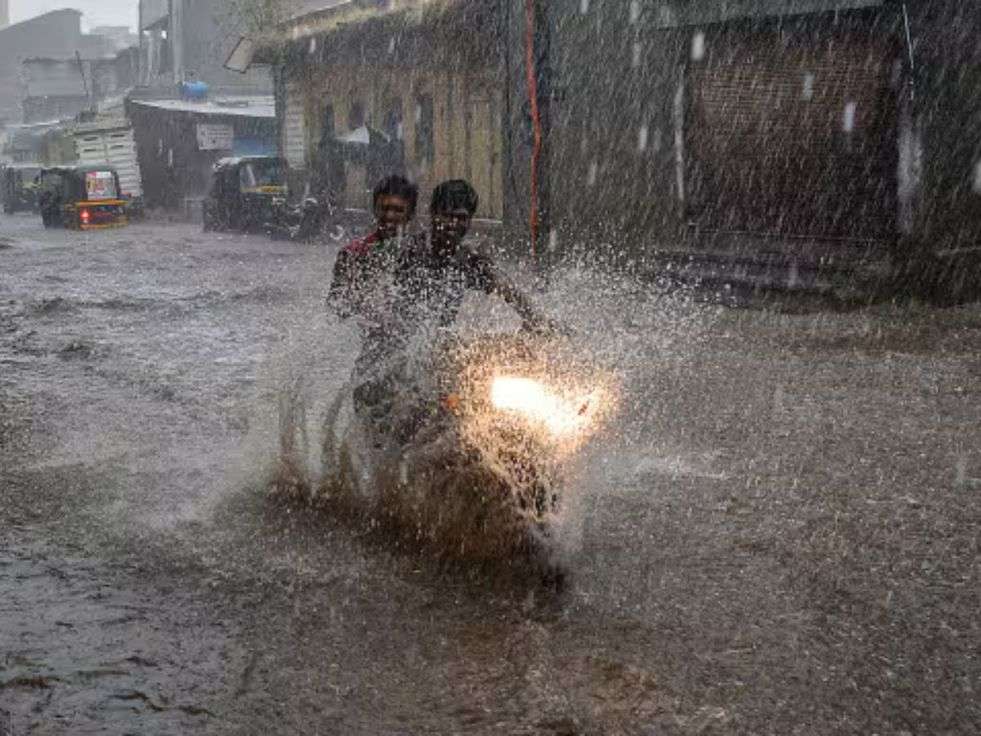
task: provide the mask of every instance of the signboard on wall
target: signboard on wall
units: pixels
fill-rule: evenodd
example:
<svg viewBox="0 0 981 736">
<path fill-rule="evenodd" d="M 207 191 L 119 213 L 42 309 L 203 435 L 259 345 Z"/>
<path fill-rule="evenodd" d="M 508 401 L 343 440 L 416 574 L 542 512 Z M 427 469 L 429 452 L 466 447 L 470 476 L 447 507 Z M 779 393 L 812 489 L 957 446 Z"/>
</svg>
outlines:
<svg viewBox="0 0 981 736">
<path fill-rule="evenodd" d="M 199 150 L 232 150 L 234 133 L 231 125 L 223 124 L 217 124 L 199 123 L 196 127 L 197 140 Z"/>
<path fill-rule="evenodd" d="M 90 171 L 85 173 L 86 192 L 88 200 L 103 200 L 112 199 L 117 196 L 114 176 L 111 171 Z"/>
</svg>

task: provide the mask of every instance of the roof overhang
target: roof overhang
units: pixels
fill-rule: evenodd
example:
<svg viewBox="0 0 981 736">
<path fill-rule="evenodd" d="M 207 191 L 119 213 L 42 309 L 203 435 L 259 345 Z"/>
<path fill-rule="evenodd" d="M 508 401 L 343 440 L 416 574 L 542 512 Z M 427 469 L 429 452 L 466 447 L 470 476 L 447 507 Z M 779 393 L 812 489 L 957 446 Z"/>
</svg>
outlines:
<svg viewBox="0 0 981 736">
<path fill-rule="evenodd" d="M 198 116 L 238 118 L 275 119 L 274 97 L 270 96 L 257 97 L 224 98 L 212 101 L 202 102 L 179 99 L 163 99 L 149 100 L 130 98 L 129 104 L 157 110 L 165 113 L 186 114 Z"/>
<path fill-rule="evenodd" d="M 252 64 L 258 49 L 258 43 L 253 39 L 248 37 L 242 36 L 233 48 L 222 66 L 228 70 L 244 74 L 248 71 Z"/>
<path fill-rule="evenodd" d="M 743 20 L 764 19 L 821 13 L 827 13 L 880 7 L 886 4 L 887 0 L 729 0 L 722 2 L 718 0 L 690 0 L 683 2 L 674 0 L 659 4 L 656 10 L 652 10 L 653 27 L 661 29 L 714 24 Z"/>
<path fill-rule="evenodd" d="M 387 22 L 398 19 L 397 23 L 406 28 L 421 24 L 427 13 L 434 9 L 438 12 L 461 1 L 459 0 L 390 0 L 382 7 L 377 0 L 342 0 L 333 2 L 326 0 L 319 3 L 307 3 L 308 11 L 293 16 L 274 31 L 252 39 L 254 44 L 253 63 L 268 63 L 280 58 L 280 52 L 286 49 L 305 51 L 315 49 L 318 42 L 340 30 Z"/>
</svg>

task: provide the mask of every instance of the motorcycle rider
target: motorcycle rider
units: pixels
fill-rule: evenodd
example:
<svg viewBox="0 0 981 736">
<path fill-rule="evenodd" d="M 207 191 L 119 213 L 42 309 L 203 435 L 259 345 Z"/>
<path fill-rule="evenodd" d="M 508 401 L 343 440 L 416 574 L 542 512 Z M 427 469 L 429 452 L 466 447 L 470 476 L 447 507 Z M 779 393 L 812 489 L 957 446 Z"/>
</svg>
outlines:
<svg viewBox="0 0 981 736">
<path fill-rule="evenodd" d="M 463 243 L 478 205 L 478 195 L 468 182 L 457 179 L 443 182 L 434 189 L 430 205 L 431 231 L 410 238 L 400 252 L 393 267 L 394 299 L 387 317 L 367 333 L 358 369 L 362 381 L 354 391 L 355 407 L 361 414 L 389 427 L 389 432 L 406 442 L 427 410 L 426 405 L 415 407 L 404 396 L 408 383 L 404 379 L 405 364 L 399 351 L 428 318 L 441 327 L 449 326 L 455 320 L 467 290 L 475 290 L 498 295 L 514 308 L 521 318 L 525 329 L 545 334 L 562 331 L 557 324 L 538 312 L 527 297 L 485 256 L 478 253 Z M 404 417 L 393 416 L 393 398 L 396 393 L 403 394 Z"/>
<path fill-rule="evenodd" d="M 525 329 L 540 332 L 552 332 L 557 325 L 537 311 L 527 297 L 495 266 L 490 258 L 478 253 L 462 242 L 468 232 L 479 201 L 477 193 L 469 183 L 461 179 L 443 181 L 433 191 L 430 205 L 431 229 L 426 235 L 413 238 L 401 252 L 394 267 L 394 276 L 397 295 L 393 313 L 400 322 L 403 334 L 410 333 L 422 318 L 433 317 L 439 326 L 449 326 L 455 319 L 467 290 L 482 291 L 487 294 L 496 294 L 513 307 L 521 318 Z"/>
<path fill-rule="evenodd" d="M 415 213 L 418 196 L 418 187 L 403 177 L 393 174 L 378 182 L 373 191 L 373 209 L 376 222 L 375 228 L 369 235 L 354 240 L 340 251 L 335 262 L 327 303 L 343 318 L 359 316 L 377 324 L 385 307 L 385 301 L 379 293 L 385 274 L 391 272 L 407 229 Z"/>
</svg>

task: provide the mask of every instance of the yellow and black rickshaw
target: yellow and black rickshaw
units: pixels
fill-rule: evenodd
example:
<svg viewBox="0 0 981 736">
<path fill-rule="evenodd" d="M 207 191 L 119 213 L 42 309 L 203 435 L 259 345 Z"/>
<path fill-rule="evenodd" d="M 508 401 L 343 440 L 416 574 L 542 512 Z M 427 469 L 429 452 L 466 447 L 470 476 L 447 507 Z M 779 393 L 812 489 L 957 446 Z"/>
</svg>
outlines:
<svg viewBox="0 0 981 736">
<path fill-rule="evenodd" d="M 287 183 L 288 168 L 286 161 L 278 157 L 260 156 L 224 158 L 215 163 L 208 195 L 203 204 L 203 230 L 225 230 L 258 231 L 281 218 L 286 205 L 288 192 Z"/>
<path fill-rule="evenodd" d="M 37 211 L 37 177 L 41 169 L 39 164 L 6 164 L 0 166 L 0 200 L 5 214 L 10 214 L 20 211 Z"/>
<path fill-rule="evenodd" d="M 121 198 L 118 175 L 111 167 L 100 165 L 50 167 L 42 169 L 38 189 L 39 208 L 44 226 L 83 230 L 101 229 L 125 226 L 128 222 L 126 201 Z"/>
</svg>

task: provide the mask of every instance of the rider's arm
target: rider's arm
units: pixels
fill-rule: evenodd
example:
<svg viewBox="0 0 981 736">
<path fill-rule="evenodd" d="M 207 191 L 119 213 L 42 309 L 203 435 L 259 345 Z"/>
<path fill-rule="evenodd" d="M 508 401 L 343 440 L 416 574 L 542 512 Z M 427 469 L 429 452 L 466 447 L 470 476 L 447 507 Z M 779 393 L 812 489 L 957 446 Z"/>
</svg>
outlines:
<svg viewBox="0 0 981 736">
<path fill-rule="evenodd" d="M 350 317 L 354 313 L 353 294 L 355 276 L 353 259 L 349 253 L 342 251 L 336 257 L 332 280 L 327 297 L 327 304 L 334 310 L 337 315 L 343 319 Z"/>
<path fill-rule="evenodd" d="M 499 273 L 494 276 L 495 282 L 494 291 L 502 297 L 506 302 L 512 306 L 521 318 L 525 328 L 534 329 L 547 323 L 547 318 L 537 310 L 525 294 L 521 291 L 506 277 Z"/>
<path fill-rule="evenodd" d="M 481 275 L 485 291 L 489 294 L 493 293 L 498 295 L 514 308 L 522 320 L 524 328 L 534 330 L 546 329 L 551 323 L 547 317 L 537 310 L 529 298 L 502 272 L 489 261 L 482 259 L 480 265 Z"/>
</svg>

